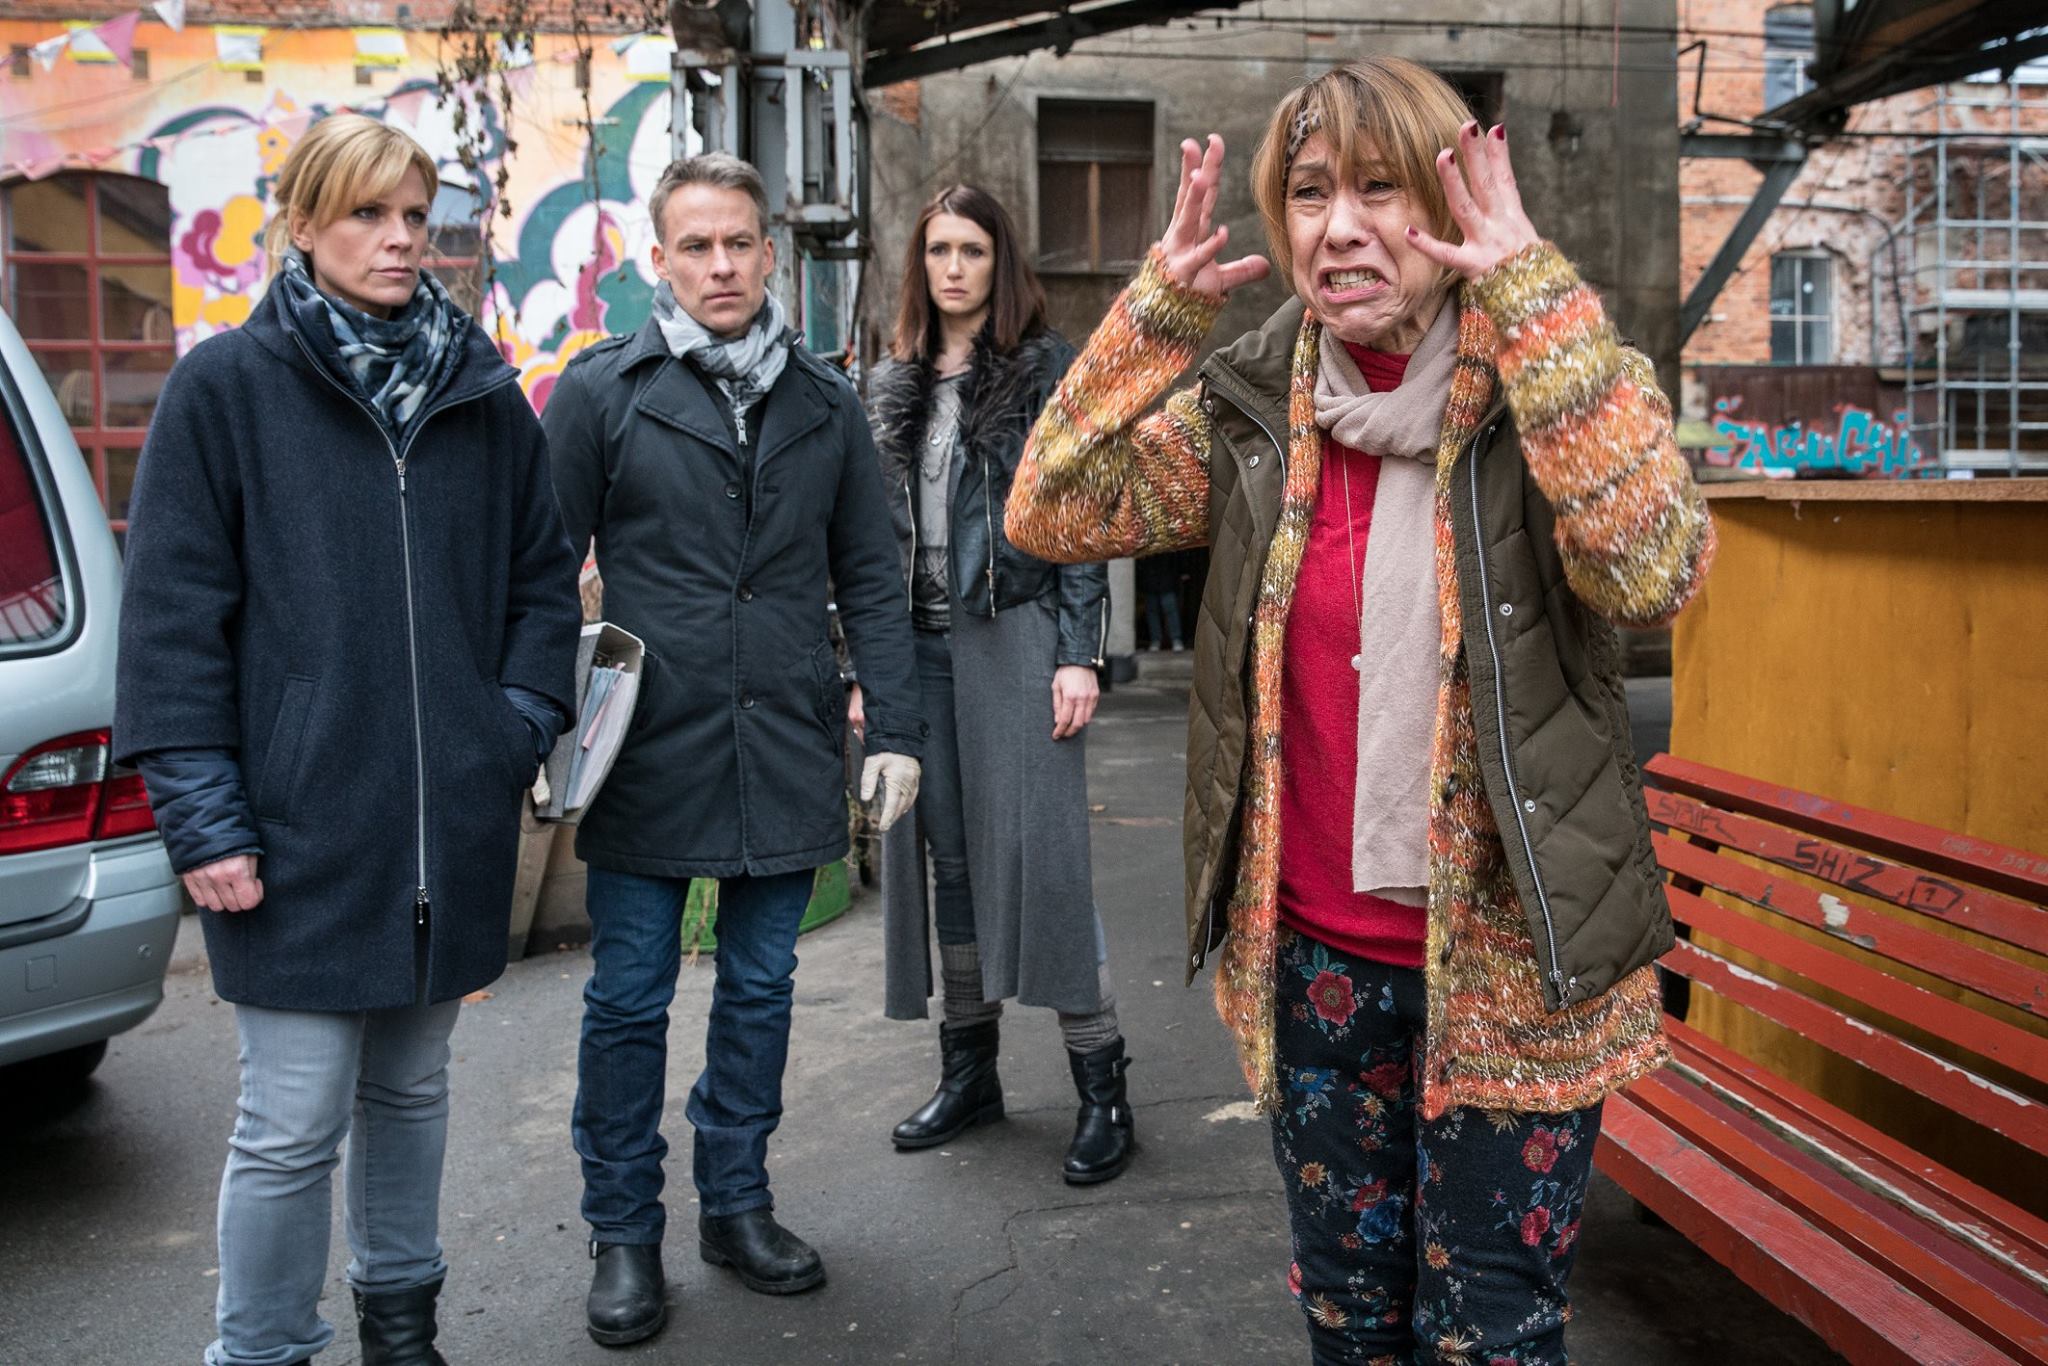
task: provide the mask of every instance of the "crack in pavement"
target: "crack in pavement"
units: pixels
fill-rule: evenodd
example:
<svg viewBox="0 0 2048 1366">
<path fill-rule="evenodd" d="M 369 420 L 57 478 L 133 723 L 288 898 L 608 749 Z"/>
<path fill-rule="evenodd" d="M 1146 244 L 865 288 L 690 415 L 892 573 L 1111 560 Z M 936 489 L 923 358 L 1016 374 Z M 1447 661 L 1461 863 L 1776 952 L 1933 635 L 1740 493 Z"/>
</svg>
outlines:
<svg viewBox="0 0 2048 1366">
<path fill-rule="evenodd" d="M 1004 1218 L 1001 1230 L 1008 1250 L 1008 1259 L 1003 1265 L 965 1285 L 954 1296 L 949 1316 L 952 1361 L 961 1360 L 960 1336 L 963 1318 L 990 1314 L 1003 1307 L 1016 1292 L 1017 1284 L 1013 1282 L 993 1303 L 963 1313 L 965 1298 L 980 1287 L 1019 1270 L 1019 1253 L 1014 1226 L 1016 1222 L 1027 1217 L 1076 1211 L 1112 1208 L 1112 1202 L 1101 1199 L 1080 1199 L 1016 1209 Z M 1186 1197 L 1180 1193 L 1164 1193 L 1157 1196 L 1125 1199 L 1115 1202 L 1116 1209 L 1184 1205 Z M 1210 1200 L 1269 1197 L 1272 1193 L 1269 1187 L 1204 1192 L 1204 1198 Z"/>
</svg>

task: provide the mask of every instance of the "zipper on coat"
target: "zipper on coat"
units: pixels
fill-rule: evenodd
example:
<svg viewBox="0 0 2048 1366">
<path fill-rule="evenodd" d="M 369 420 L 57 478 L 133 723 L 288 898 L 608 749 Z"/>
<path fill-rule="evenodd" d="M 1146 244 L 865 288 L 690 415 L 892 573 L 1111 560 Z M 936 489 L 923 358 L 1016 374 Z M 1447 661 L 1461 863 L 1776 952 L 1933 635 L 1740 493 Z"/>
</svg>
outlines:
<svg viewBox="0 0 2048 1366">
<path fill-rule="evenodd" d="M 914 611 L 915 603 L 915 582 L 917 562 L 918 534 L 914 489 L 910 480 L 906 479 L 904 487 L 907 510 L 909 514 L 910 542 L 910 555 L 905 578 L 907 603 Z"/>
<path fill-rule="evenodd" d="M 993 525 L 992 488 L 992 462 L 984 459 L 984 498 L 988 537 L 988 561 L 987 574 L 990 597 L 990 617 L 994 616 L 998 609 L 996 582 L 996 566 L 997 546 Z"/>
<path fill-rule="evenodd" d="M 1479 571 L 1479 591 L 1489 653 L 1492 659 L 1500 752 L 1516 829 L 1528 862 L 1549 951 L 1549 976 L 1562 1006 L 1566 982 L 1559 962 L 1551 913 L 1523 813 L 1524 796 L 1514 769 L 1508 732 L 1501 658 L 1493 624 L 1493 613 L 1480 516 L 1478 460 L 1481 443 L 1490 439 L 1495 427 L 1489 425 L 1468 446 L 1466 455 L 1469 469 L 1475 557 Z"/>
<path fill-rule="evenodd" d="M 384 442 L 397 474 L 407 629 L 408 659 L 415 752 L 416 821 L 415 826 L 416 882 L 413 909 L 415 930 L 427 930 L 431 919 L 431 900 L 427 887 L 426 844 L 426 790 L 423 725 L 414 598 L 415 594 L 407 504 L 406 460 L 413 441 L 431 418 L 455 404 L 443 401 L 420 415 L 402 447 L 393 443 L 387 429 L 371 407 L 330 375 L 295 331 L 292 338 L 316 373 L 364 412 Z M 424 991 L 424 963 L 415 968 Z"/>
<path fill-rule="evenodd" d="M 1273 445 L 1284 475 L 1287 462 L 1287 447 L 1258 413 L 1249 405 L 1225 393 L 1224 398 L 1254 423 Z M 1201 947 L 1193 957 L 1193 965 L 1198 968 L 1206 957 L 1214 937 L 1216 894 L 1213 886 L 1204 911 L 1204 920 Z M 1105 602 L 1103 637 L 1106 646 L 1107 618 L 1107 602 Z M 1213 393 L 1218 387 L 1211 381 L 1205 381 L 1206 387 Z M 1222 851 L 1216 851 L 1211 856 L 1219 860 L 1225 855 Z M 1253 642 L 1247 641 L 1246 657 L 1251 653 Z M 1247 632 L 1255 630 L 1255 622 L 1248 621 Z M 1229 838 L 1228 823 L 1226 823 L 1225 839 Z M 1212 413 L 1209 418 L 1213 429 L 1214 421 Z M 1214 435 L 1212 430 L 1211 445 L 1213 451 Z"/>
</svg>

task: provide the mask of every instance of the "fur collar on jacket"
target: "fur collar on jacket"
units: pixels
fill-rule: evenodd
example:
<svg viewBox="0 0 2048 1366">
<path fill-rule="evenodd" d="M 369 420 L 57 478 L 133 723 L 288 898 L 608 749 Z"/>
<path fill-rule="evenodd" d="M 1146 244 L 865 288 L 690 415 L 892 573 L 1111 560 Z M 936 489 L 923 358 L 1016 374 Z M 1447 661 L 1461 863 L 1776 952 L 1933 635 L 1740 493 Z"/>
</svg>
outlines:
<svg viewBox="0 0 2048 1366">
<path fill-rule="evenodd" d="M 960 437 L 975 462 L 997 462 L 1006 472 L 1014 469 L 1031 428 L 1073 348 L 1056 331 L 1046 328 L 1026 338 L 1009 354 L 996 353 L 986 328 L 975 338 L 972 369 L 964 398 Z M 870 382 L 869 409 L 872 428 L 885 476 L 894 483 L 907 479 L 911 459 L 924 435 L 937 373 L 928 359 L 907 362 L 891 360 L 877 367 Z"/>
</svg>

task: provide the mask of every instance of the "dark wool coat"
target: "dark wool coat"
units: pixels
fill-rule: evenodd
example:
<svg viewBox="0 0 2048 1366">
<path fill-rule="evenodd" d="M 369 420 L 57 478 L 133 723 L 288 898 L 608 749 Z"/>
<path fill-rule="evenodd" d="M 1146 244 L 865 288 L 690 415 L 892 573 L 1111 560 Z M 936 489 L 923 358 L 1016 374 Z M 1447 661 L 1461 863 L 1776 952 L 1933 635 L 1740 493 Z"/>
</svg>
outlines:
<svg viewBox="0 0 2048 1366">
<path fill-rule="evenodd" d="M 456 998 L 493 980 L 504 968 L 521 795 L 535 773 L 534 739 L 502 687 L 528 687 L 573 715 L 573 661 L 579 620 L 575 565 L 551 493 L 541 429 L 510 368 L 468 319 L 456 338 L 463 356 L 399 452 L 347 380 L 330 337 L 306 337 L 271 290 L 245 326 L 200 343 L 171 372 L 139 461 L 128 536 L 114 741 L 118 761 L 159 750 L 234 749 L 262 845 L 263 904 L 248 913 L 201 913 L 217 992 L 228 1001 L 265 1007 L 353 1011 Z"/>
<path fill-rule="evenodd" d="M 959 759 L 976 927 L 986 996 L 1077 1013 L 1092 1012 L 1101 1002 L 1083 735 L 1054 742 L 1051 679 L 1058 666 L 1101 664 L 1108 592 L 1106 564 L 1052 565 L 1009 544 L 1001 517 L 1027 435 L 1076 353 L 1049 329 L 1027 339 L 1006 356 L 993 353 L 985 333 L 978 340 L 958 435 L 965 448 L 950 532 L 954 741 Z M 918 821 L 905 819 L 882 838 L 882 880 L 886 948 L 885 1013 L 893 1019 L 923 1018 L 933 987 L 924 842 Z M 911 566 L 915 458 L 929 421 L 934 375 L 931 365 L 889 362 L 871 380 L 869 404 L 906 578 Z"/>
<path fill-rule="evenodd" d="M 575 357 L 544 407 L 555 485 L 573 545 L 595 544 L 606 619 L 641 637 L 647 647 L 639 698 L 624 749 L 579 829 L 577 852 L 594 867 L 662 877 L 768 875 L 819 866 L 844 855 L 849 843 L 843 756 L 847 698 L 827 630 L 832 596 L 866 689 L 867 749 L 920 756 L 926 727 L 919 704 L 907 606 L 874 449 L 859 401 L 845 378 L 797 345 L 750 426 L 755 438 L 744 461 L 722 394 L 671 353 L 652 319 L 636 334 L 606 340 Z"/>
</svg>

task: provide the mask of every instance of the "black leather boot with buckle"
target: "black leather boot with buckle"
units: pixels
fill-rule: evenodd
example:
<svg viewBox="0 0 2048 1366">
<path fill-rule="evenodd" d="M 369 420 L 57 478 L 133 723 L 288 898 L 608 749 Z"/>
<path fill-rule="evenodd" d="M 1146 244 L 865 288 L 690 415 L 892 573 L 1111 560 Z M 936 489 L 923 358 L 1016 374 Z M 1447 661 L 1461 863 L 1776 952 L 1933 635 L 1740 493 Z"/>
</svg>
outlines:
<svg viewBox="0 0 2048 1366">
<path fill-rule="evenodd" d="M 448 1366 L 443 1356 L 432 1346 L 437 1333 L 435 1310 L 441 1279 L 421 1286 L 398 1291 L 368 1294 L 352 1289 L 358 1331 L 362 1366 Z"/>
<path fill-rule="evenodd" d="M 1063 1174 L 1068 1185 L 1085 1185 L 1109 1181 L 1124 1172 L 1137 1146 L 1124 1075 L 1131 1061 L 1125 1054 L 1125 1041 L 1120 1037 L 1112 1043 L 1087 1054 L 1069 1052 L 1070 1067 L 1080 1100 L 1075 1135 L 1065 1158 Z"/>
<path fill-rule="evenodd" d="M 924 1105 L 894 1128 L 891 1140 L 900 1151 L 922 1149 L 944 1143 L 971 1126 L 1000 1120 L 1004 1115 L 1003 1095 L 998 1071 L 999 1027 L 995 1021 L 961 1027 L 941 1025 L 942 1075 L 936 1091 Z"/>
<path fill-rule="evenodd" d="M 600 1345 L 614 1347 L 639 1342 L 659 1332 L 666 1322 L 665 1280 L 659 1244 L 610 1244 L 591 1241 L 591 1255 L 596 1264 L 586 1306 L 589 1336 Z"/>
</svg>

